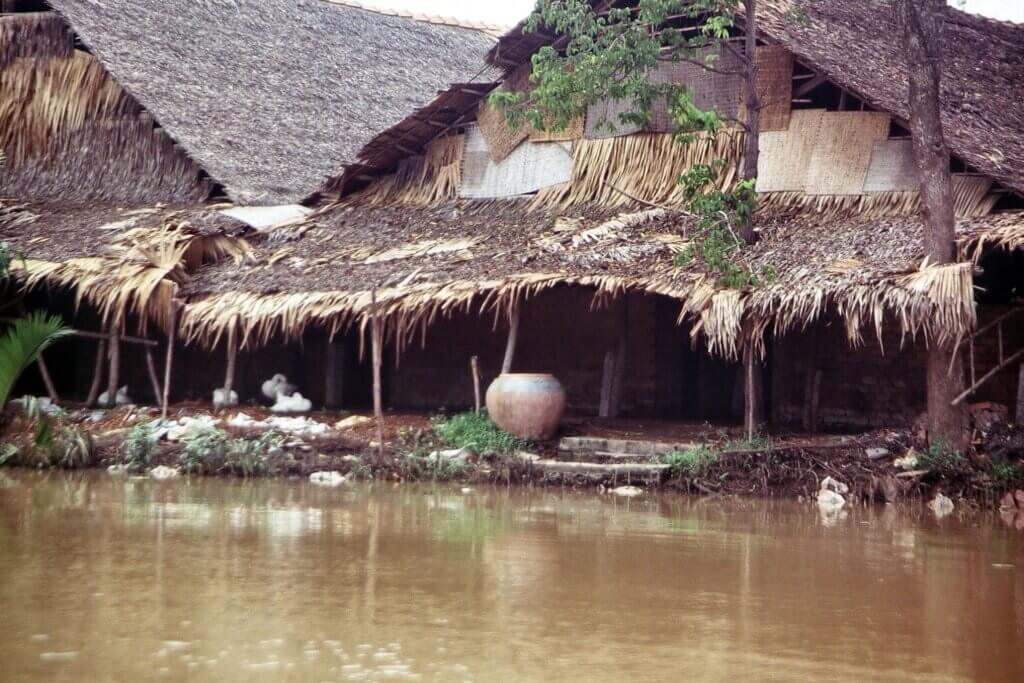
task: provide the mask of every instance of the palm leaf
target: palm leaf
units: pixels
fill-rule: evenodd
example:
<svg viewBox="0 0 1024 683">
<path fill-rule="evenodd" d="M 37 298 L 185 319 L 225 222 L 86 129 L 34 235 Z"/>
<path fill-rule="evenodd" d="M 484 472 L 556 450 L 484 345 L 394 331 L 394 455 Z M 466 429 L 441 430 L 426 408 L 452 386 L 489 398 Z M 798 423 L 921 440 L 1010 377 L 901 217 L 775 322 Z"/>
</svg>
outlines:
<svg viewBox="0 0 1024 683">
<path fill-rule="evenodd" d="M 24 318 L 17 320 L 12 326 L 0 339 L 0 410 L 6 405 L 10 393 L 19 377 L 30 364 L 34 362 L 47 347 L 71 332 L 63 326 L 62 320 L 55 316 L 48 316 L 41 312 L 35 312 Z"/>
</svg>

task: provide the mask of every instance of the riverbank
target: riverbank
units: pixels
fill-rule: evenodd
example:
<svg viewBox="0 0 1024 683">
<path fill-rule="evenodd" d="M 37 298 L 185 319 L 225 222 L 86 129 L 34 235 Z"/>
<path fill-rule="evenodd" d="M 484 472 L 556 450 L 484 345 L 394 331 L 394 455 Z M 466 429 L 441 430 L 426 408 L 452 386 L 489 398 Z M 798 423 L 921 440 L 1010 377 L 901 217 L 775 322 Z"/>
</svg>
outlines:
<svg viewBox="0 0 1024 683">
<path fill-rule="evenodd" d="M 107 410 L 60 410 L 36 400 L 10 406 L 5 416 L 0 464 L 34 468 L 108 468 L 116 472 L 152 473 L 156 476 L 312 477 L 329 486 L 357 479 L 548 485 L 609 490 L 632 496 L 655 488 L 706 496 L 748 496 L 816 500 L 825 486 L 846 503 L 863 501 L 886 503 L 918 499 L 933 500 L 939 494 L 960 504 L 992 509 L 1011 504 L 1024 515 L 1024 498 L 1018 502 L 1011 493 L 1024 487 L 1024 438 L 1008 426 L 994 423 L 980 437 L 983 448 L 970 456 L 921 447 L 913 434 L 895 430 L 843 436 L 789 434 L 746 441 L 727 431 L 704 426 L 623 422 L 612 425 L 569 421 L 560 440 L 541 443 L 526 443 L 501 432 L 486 417 L 469 414 L 434 418 L 421 414 L 388 413 L 385 419 L 383 448 L 377 447 L 375 421 L 366 414 L 313 413 L 301 416 L 280 416 L 258 407 L 237 407 L 214 412 L 201 405 L 177 405 L 164 423 L 156 409 L 130 406 Z"/>
</svg>

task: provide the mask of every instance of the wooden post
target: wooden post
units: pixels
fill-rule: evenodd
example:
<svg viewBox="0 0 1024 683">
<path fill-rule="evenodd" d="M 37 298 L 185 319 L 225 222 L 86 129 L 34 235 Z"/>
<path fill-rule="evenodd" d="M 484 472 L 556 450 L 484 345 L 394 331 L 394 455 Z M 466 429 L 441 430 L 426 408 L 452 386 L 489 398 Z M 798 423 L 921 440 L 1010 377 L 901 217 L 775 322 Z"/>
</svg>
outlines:
<svg viewBox="0 0 1024 683">
<path fill-rule="evenodd" d="M 1022 363 L 1019 370 L 1017 398 L 1015 416 L 1015 424 L 1019 426 L 1024 424 L 1024 363 Z"/>
<path fill-rule="evenodd" d="M 98 342 L 93 379 L 86 400 L 86 405 L 90 407 L 94 406 L 98 397 L 104 373 L 106 353 L 106 338 L 104 337 Z"/>
<path fill-rule="evenodd" d="M 170 328 L 168 338 L 168 344 L 165 363 L 163 390 L 163 399 L 161 404 L 162 412 L 162 420 L 166 421 L 168 417 L 170 389 L 172 370 L 174 349 L 176 341 L 176 333 L 180 304 L 172 300 L 171 305 Z"/>
<path fill-rule="evenodd" d="M 157 405 L 161 405 L 162 391 L 152 350 L 150 347 L 146 347 L 145 352 L 148 372 L 154 394 L 154 399 Z"/>
<path fill-rule="evenodd" d="M 230 398 L 233 387 L 237 358 L 237 347 L 236 338 L 237 320 L 233 320 L 228 332 L 226 343 L 227 347 L 227 360 L 225 380 L 223 385 L 225 406 L 230 405 Z"/>
<path fill-rule="evenodd" d="M 605 355 L 602 380 L 599 413 L 599 417 L 606 418 L 610 416 L 613 387 L 615 371 L 615 353 L 612 351 L 607 351 Z"/>
<path fill-rule="evenodd" d="M 608 417 L 615 418 L 620 417 L 628 349 L 628 301 L 624 295 L 621 302 L 619 319 L 617 329 L 618 335 L 615 366 L 609 404 Z"/>
<path fill-rule="evenodd" d="M 520 319 L 520 306 L 517 301 L 513 306 L 511 313 L 510 327 L 502 368 L 502 375 L 511 372 L 513 362 L 517 343 Z"/>
<path fill-rule="evenodd" d="M 471 368 L 474 390 L 474 400 L 475 412 L 478 416 L 481 411 L 481 396 L 480 375 L 478 357 L 474 355 L 471 359 Z"/>
<path fill-rule="evenodd" d="M 109 360 L 107 390 L 107 407 L 111 408 L 116 407 L 116 396 L 119 388 L 120 376 L 120 339 L 118 326 L 116 322 L 112 321 L 110 331 L 108 352 L 109 356 Z"/>
<path fill-rule="evenodd" d="M 52 378 L 42 354 L 40 354 L 37 359 L 37 363 L 40 374 L 47 391 L 49 397 L 53 403 L 59 402 L 59 397 Z"/>
<path fill-rule="evenodd" d="M 371 332 L 374 412 L 377 424 L 378 464 L 382 465 L 384 461 L 384 421 L 382 399 L 381 369 L 382 365 L 382 336 L 380 322 L 377 311 L 376 286 L 371 291 Z"/>
<path fill-rule="evenodd" d="M 754 346 L 751 341 L 744 349 L 744 429 L 748 440 L 752 440 L 757 432 L 759 420 L 758 416 L 760 399 L 757 389 L 757 383 L 755 379 L 755 367 L 756 363 Z"/>
</svg>

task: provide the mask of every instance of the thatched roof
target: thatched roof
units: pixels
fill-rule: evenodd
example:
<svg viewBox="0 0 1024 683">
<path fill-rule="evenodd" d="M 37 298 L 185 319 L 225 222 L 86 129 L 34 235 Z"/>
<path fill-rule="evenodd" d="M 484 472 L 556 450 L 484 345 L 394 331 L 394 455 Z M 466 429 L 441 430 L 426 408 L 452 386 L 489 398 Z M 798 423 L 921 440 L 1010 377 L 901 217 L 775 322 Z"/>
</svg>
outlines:
<svg viewBox="0 0 1024 683">
<path fill-rule="evenodd" d="M 636 290 L 679 299 L 682 319 L 690 319 L 714 351 L 734 356 L 742 336 L 807 324 L 831 308 L 846 320 L 851 340 L 858 340 L 866 327 L 880 324 L 886 315 L 895 315 L 903 332 L 958 336 L 975 325 L 970 264 L 921 269 L 921 225 L 917 217 L 867 218 L 850 216 L 821 219 L 764 214 L 759 220 L 764 238 L 746 254 L 746 261 L 756 273 L 769 266 L 776 273 L 773 283 L 747 291 L 720 289 L 698 268 L 673 266 L 673 255 L 685 247 L 689 217 L 681 211 L 575 207 L 569 211 L 532 209 L 526 200 L 425 206 L 333 206 L 308 217 L 304 223 L 256 236 L 252 261 L 202 268 L 182 289 L 190 301 L 185 314 L 186 334 L 209 344 L 237 320 L 248 343 L 263 343 L 275 334 L 297 335 L 309 325 L 321 324 L 333 329 L 363 322 L 370 308 L 370 287 L 377 287 L 381 313 L 390 316 L 396 332 L 409 336 L 436 316 L 456 309 L 503 310 L 515 299 L 560 284 L 591 286 L 604 295 Z M 958 227 L 966 249 L 986 236 L 994 236 L 1007 248 L 1024 242 L 1024 214 L 1009 213 L 962 220 Z"/>
<path fill-rule="evenodd" d="M 943 119 L 947 141 L 952 153 L 1012 190 L 1024 193 L 1024 112 L 1020 105 L 1020 84 L 1024 74 L 1024 25 L 988 19 L 947 7 L 943 80 Z M 890 4 L 871 0 L 762 0 L 758 5 L 761 37 L 786 46 L 800 59 L 873 106 L 905 120 L 909 117 L 907 69 Z M 555 40 L 548 34 L 524 34 L 522 23 L 503 36 L 487 56 L 491 64 L 509 71 L 526 61 L 535 50 Z M 605 0 L 594 0 L 604 6 L 611 4 Z M 792 18 L 797 8 L 800 21 Z"/>
<path fill-rule="evenodd" d="M 494 39 L 479 30 L 411 17 L 393 16 L 325 0 L 262 0 L 258 2 L 197 2 L 190 0 L 50 0 L 50 4 L 66 17 L 78 35 L 117 79 L 238 203 L 274 204 L 296 202 L 351 160 L 373 134 L 403 119 L 409 111 L 429 101 L 439 89 L 454 81 L 470 80 L 481 71 L 483 55 Z"/>
</svg>

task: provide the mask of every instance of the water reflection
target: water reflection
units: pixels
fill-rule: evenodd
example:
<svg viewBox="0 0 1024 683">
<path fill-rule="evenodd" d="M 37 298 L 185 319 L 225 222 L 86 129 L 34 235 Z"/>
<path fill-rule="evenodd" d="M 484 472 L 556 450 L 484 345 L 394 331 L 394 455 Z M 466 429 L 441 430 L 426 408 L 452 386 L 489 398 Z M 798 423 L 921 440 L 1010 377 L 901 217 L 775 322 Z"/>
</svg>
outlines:
<svg viewBox="0 0 1024 683">
<path fill-rule="evenodd" d="M 625 500 L 557 490 L 456 489 L 373 484 L 325 491 L 300 482 L 243 482 L 206 479 L 166 482 L 51 473 L 19 474 L 0 488 L 0 594 L 7 634 L 0 648 L 7 680 L 487 680 L 670 680 L 775 674 L 784 679 L 1024 680 L 1024 597 L 1022 536 L 989 515 L 960 515 L 937 523 L 926 511 L 855 507 L 825 525 L 813 505 L 657 497 Z"/>
</svg>

